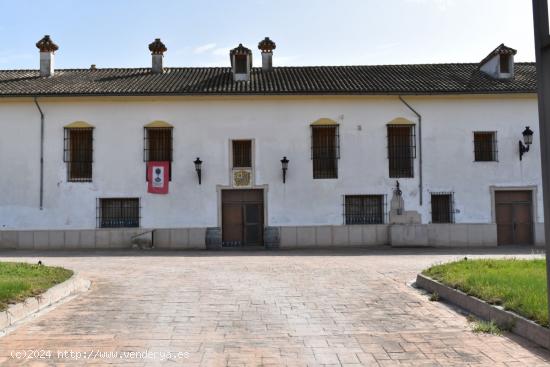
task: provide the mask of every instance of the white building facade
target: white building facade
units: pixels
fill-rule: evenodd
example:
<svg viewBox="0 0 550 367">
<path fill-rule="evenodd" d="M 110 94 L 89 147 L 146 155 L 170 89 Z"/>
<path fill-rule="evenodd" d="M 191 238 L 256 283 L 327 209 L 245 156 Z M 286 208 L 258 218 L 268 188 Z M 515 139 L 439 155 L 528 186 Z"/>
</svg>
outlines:
<svg viewBox="0 0 550 367">
<path fill-rule="evenodd" d="M 202 70 L 162 68 L 162 55 L 166 47 L 152 43 L 153 69 L 105 69 L 46 71 L 0 71 L 0 164 L 3 174 L 0 183 L 0 248 L 66 249 L 131 247 L 132 239 L 142 234 L 158 248 L 210 248 L 255 246 L 282 247 L 394 245 L 463 246 L 495 246 L 501 244 L 542 244 L 544 240 L 539 140 L 536 132 L 527 152 L 520 157 L 518 145 L 526 126 L 539 126 L 533 64 L 513 64 L 513 50 L 501 45 L 481 67 L 444 65 L 414 66 L 388 78 L 389 88 L 371 87 L 361 68 L 377 75 L 371 67 L 337 67 L 332 78 L 318 81 L 323 90 L 312 90 L 316 75 L 327 74 L 306 68 L 271 68 L 271 57 L 275 44 L 261 44 L 265 69 L 251 68 L 251 51 L 241 46 L 231 52 L 232 68 L 210 68 L 215 76 L 186 77 Z M 169 161 L 170 176 L 167 194 L 148 193 L 147 161 Z M 283 92 L 285 80 L 274 78 L 271 86 L 261 84 L 278 72 L 295 77 Z M 447 86 L 466 72 L 470 73 L 459 86 Z M 40 50 L 54 58 L 53 41 Z M 509 72 L 499 75 L 500 63 L 508 63 Z M 418 89 L 401 85 L 405 75 Z M 375 89 L 361 92 L 352 83 Z M 344 72 L 358 73 L 351 83 Z M 305 90 L 290 90 L 303 81 Z M 422 75 L 426 69 L 432 73 L 427 82 Z M 484 65 L 496 63 L 489 72 L 483 70 Z M 283 175 L 282 157 L 289 160 Z M 199 172 L 194 162 L 199 157 L 202 162 Z M 123 83 L 129 92 L 112 83 Z"/>
</svg>

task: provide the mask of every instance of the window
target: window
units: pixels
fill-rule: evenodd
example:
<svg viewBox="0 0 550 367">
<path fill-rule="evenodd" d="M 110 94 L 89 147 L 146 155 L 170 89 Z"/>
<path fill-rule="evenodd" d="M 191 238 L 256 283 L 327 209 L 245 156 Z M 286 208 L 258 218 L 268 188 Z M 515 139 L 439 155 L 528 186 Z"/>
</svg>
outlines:
<svg viewBox="0 0 550 367">
<path fill-rule="evenodd" d="M 389 177 L 392 178 L 401 178 L 414 177 L 414 159 L 416 154 L 415 145 L 415 132 L 414 125 L 387 125 L 388 139 Z"/>
<path fill-rule="evenodd" d="M 169 178 L 171 181 L 172 174 L 171 170 L 173 157 L 172 151 L 173 151 L 173 127 L 146 127 L 144 135 L 144 162 L 155 161 L 166 161 L 170 162 L 169 167 Z"/>
<path fill-rule="evenodd" d="M 82 128 L 64 128 L 64 160 L 67 164 L 67 180 L 70 182 L 92 182 L 93 144 L 93 128 Z"/>
<path fill-rule="evenodd" d="M 345 225 L 360 224 L 384 224 L 385 208 L 385 195 L 346 195 L 344 199 L 344 207 Z"/>
<path fill-rule="evenodd" d="M 252 167 L 251 147 L 252 145 L 250 140 L 232 140 L 233 164 L 233 168 L 248 168 Z"/>
<path fill-rule="evenodd" d="M 475 161 L 498 161 L 497 141 L 496 136 L 496 132 L 474 132 L 474 145 Z"/>
<path fill-rule="evenodd" d="M 140 219 L 140 211 L 139 198 L 99 198 L 97 206 L 97 226 L 100 228 L 111 228 L 134 227 L 139 227 Z"/>
<path fill-rule="evenodd" d="M 510 73 L 510 56 L 508 55 L 501 54 L 500 57 L 500 73 Z"/>
<path fill-rule="evenodd" d="M 338 173 L 339 145 L 339 138 L 338 125 L 333 125 L 319 126 L 311 125 L 312 135 L 312 149 L 313 171 L 313 179 L 338 178 Z"/>
<path fill-rule="evenodd" d="M 235 55 L 235 72 L 239 74 L 246 74 L 248 73 L 247 62 L 247 55 L 241 55 L 237 54 L 239 55 Z"/>
<path fill-rule="evenodd" d="M 454 223 L 453 193 L 431 193 L 431 201 L 432 223 Z"/>
</svg>

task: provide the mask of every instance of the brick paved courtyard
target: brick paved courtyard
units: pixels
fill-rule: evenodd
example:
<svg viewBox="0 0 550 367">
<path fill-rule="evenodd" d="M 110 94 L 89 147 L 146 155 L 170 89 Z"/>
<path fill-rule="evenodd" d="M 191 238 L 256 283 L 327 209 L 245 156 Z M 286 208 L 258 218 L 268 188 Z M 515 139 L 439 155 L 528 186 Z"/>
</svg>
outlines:
<svg viewBox="0 0 550 367">
<path fill-rule="evenodd" d="M 481 335 L 472 333 L 465 318 L 444 304 L 428 301 L 427 297 L 407 285 L 419 270 L 431 264 L 473 254 L 465 250 L 446 251 L 426 250 L 386 250 L 242 252 L 110 252 L 62 253 L 57 256 L 32 252 L 0 252 L 0 260 L 44 261 L 48 265 L 60 265 L 77 270 L 93 282 L 92 290 L 23 325 L 0 339 L 0 362 L 4 365 L 112 365 L 268 366 L 550 366 L 550 353 L 518 337 Z M 23 350 L 49 350 L 54 353 L 51 358 L 31 361 L 11 358 L 11 352 Z M 80 359 L 57 355 L 57 351 L 120 353 L 116 358 L 103 354 L 94 359 Z M 162 362 L 160 354 L 148 358 L 121 356 L 122 352 L 141 352 L 145 351 L 182 353 Z M 506 256 L 528 255 L 530 250 L 506 249 Z M 496 249 L 492 255 L 503 256 Z M 478 253 L 472 256 L 491 255 Z"/>
</svg>

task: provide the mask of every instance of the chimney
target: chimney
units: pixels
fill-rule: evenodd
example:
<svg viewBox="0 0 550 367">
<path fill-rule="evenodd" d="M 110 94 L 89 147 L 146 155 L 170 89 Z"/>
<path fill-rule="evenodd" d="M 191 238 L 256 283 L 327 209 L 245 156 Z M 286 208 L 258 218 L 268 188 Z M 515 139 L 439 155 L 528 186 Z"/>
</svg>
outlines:
<svg viewBox="0 0 550 367">
<path fill-rule="evenodd" d="M 250 74 L 252 67 L 252 51 L 241 44 L 239 46 L 235 48 L 230 51 L 230 57 L 231 63 L 234 79 L 234 81 L 250 81 Z"/>
<path fill-rule="evenodd" d="M 36 47 L 40 50 L 40 76 L 45 77 L 49 77 L 54 75 L 54 55 L 55 51 L 57 51 L 59 47 L 51 40 L 49 35 L 45 35 L 41 40 L 36 43 Z"/>
<path fill-rule="evenodd" d="M 167 51 L 166 46 L 161 42 L 160 38 L 156 38 L 155 41 L 148 45 L 152 55 L 152 72 L 156 74 L 163 73 L 163 53 Z"/>
<path fill-rule="evenodd" d="M 273 66 L 272 63 L 273 50 L 276 48 L 276 43 L 269 39 L 269 37 L 265 37 L 265 39 L 259 42 L 258 47 L 258 49 L 260 49 L 262 53 L 262 69 L 263 71 L 267 71 L 271 70 Z"/>
</svg>

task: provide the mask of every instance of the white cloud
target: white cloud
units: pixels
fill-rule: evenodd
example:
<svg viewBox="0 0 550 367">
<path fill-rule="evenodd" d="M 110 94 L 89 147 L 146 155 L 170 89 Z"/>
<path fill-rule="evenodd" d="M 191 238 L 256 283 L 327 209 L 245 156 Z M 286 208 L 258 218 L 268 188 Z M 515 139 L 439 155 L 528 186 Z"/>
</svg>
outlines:
<svg viewBox="0 0 550 367">
<path fill-rule="evenodd" d="M 196 47 L 193 51 L 194 54 L 201 54 L 212 50 L 216 48 L 216 43 L 209 43 L 207 44 L 206 44 Z"/>
</svg>

